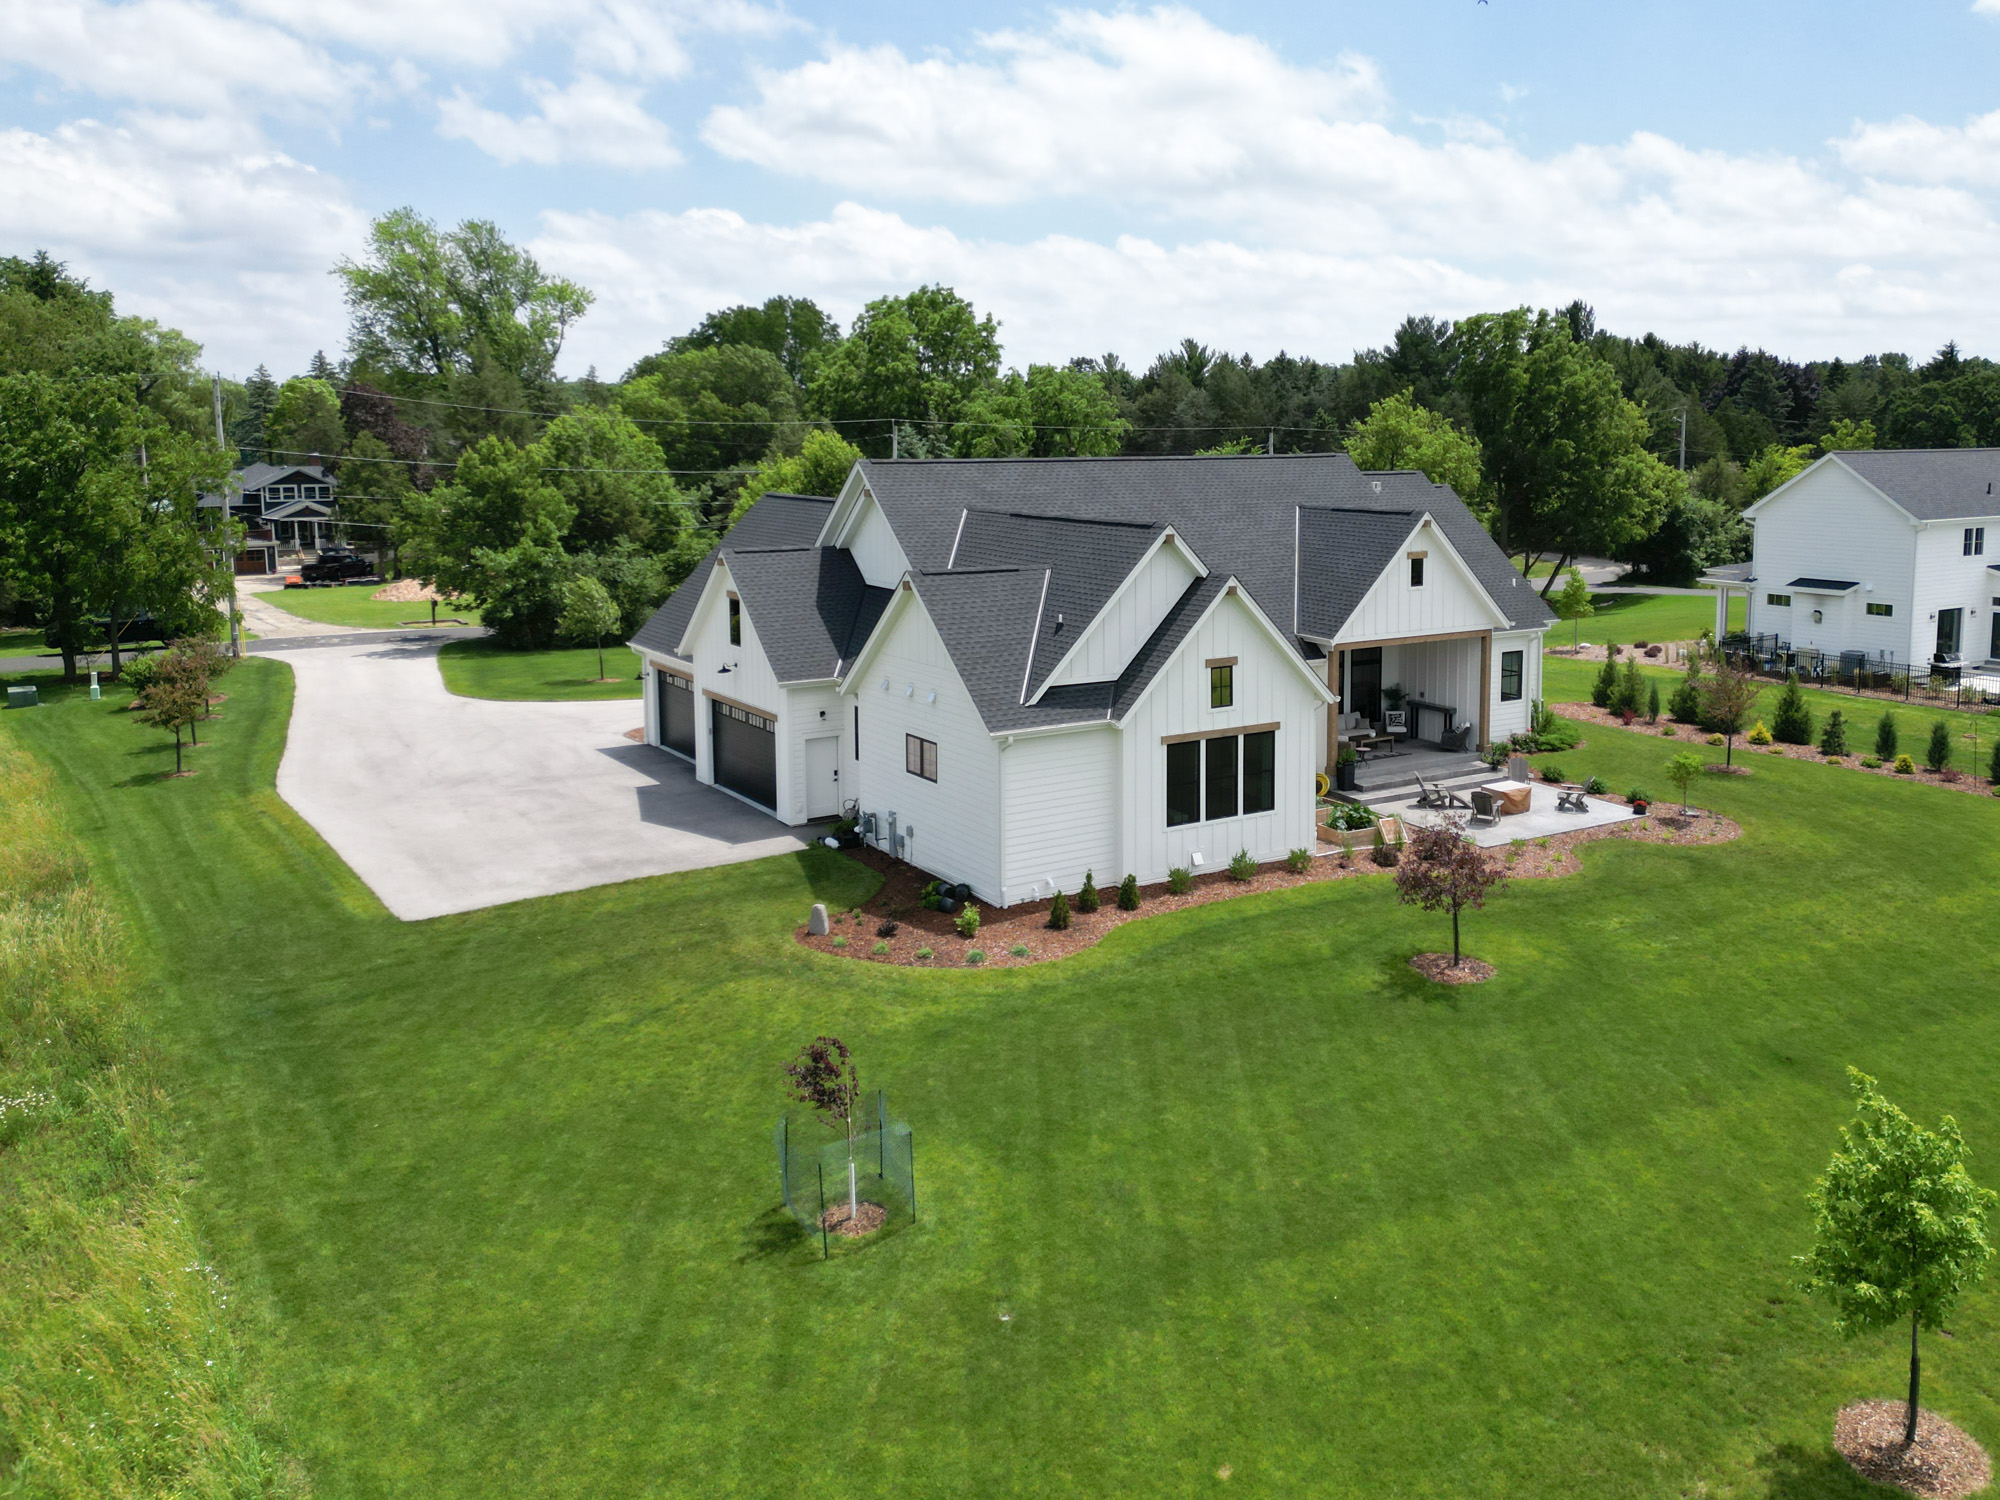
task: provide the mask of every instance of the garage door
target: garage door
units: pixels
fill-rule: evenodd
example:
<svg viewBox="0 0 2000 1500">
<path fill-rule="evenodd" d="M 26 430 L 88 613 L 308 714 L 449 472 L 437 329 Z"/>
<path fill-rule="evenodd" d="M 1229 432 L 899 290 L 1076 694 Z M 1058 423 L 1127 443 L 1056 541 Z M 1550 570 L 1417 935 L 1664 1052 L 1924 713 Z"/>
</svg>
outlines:
<svg viewBox="0 0 2000 1500">
<path fill-rule="evenodd" d="M 695 757 L 696 701 L 690 679 L 664 671 L 658 671 L 659 738 L 662 745 L 691 759 Z"/>
<path fill-rule="evenodd" d="M 719 700 L 711 700 L 715 783 L 768 808 L 775 809 L 776 753 L 773 720 Z"/>
</svg>

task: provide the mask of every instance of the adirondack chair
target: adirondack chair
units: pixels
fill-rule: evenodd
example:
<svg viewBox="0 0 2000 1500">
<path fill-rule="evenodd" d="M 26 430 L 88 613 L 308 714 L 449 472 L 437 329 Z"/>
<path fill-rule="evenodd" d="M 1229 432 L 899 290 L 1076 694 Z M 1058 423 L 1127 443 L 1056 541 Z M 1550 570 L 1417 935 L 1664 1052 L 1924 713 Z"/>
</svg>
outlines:
<svg viewBox="0 0 2000 1500">
<path fill-rule="evenodd" d="M 1501 816 L 1497 800 L 1492 793 L 1476 788 L 1470 794 L 1472 813 L 1469 823 L 1483 822 L 1497 825 Z"/>
<path fill-rule="evenodd" d="M 1443 786 L 1435 787 L 1426 782 L 1420 773 L 1414 773 L 1420 792 L 1415 806 L 1428 809 L 1469 809 L 1471 805 L 1461 797 Z"/>
</svg>

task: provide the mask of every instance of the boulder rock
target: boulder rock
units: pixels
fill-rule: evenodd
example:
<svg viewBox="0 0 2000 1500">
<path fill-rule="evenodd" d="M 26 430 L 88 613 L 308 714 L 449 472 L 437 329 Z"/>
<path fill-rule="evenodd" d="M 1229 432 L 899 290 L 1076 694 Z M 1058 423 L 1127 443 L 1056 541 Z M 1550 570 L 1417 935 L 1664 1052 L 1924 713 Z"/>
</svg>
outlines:
<svg viewBox="0 0 2000 1500">
<path fill-rule="evenodd" d="M 826 906 L 822 903 L 816 903 L 812 906 L 809 918 L 808 931 L 810 935 L 826 935 L 831 930 Z"/>
</svg>

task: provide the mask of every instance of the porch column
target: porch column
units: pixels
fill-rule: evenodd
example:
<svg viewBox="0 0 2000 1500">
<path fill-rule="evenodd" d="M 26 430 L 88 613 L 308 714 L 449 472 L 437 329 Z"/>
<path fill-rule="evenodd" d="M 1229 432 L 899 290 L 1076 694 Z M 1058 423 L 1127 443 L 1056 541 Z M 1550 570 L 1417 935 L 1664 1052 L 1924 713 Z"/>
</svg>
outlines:
<svg viewBox="0 0 2000 1500">
<path fill-rule="evenodd" d="M 1326 763 L 1324 770 L 1330 785 L 1336 781 L 1340 750 L 1340 733 L 1339 720 L 1342 709 L 1343 653 L 1329 649 L 1325 659 L 1326 683 L 1335 696 L 1335 702 L 1327 707 Z"/>
<path fill-rule="evenodd" d="M 1478 706 L 1479 721 L 1475 747 L 1482 750 L 1488 745 L 1491 696 L 1492 632 L 1488 630 L 1480 634 L 1480 684 Z"/>
<path fill-rule="evenodd" d="M 1729 600 L 1731 591 L 1728 585 L 1719 585 L 1716 590 L 1716 607 L 1715 638 L 1718 644 L 1726 633 Z"/>
</svg>

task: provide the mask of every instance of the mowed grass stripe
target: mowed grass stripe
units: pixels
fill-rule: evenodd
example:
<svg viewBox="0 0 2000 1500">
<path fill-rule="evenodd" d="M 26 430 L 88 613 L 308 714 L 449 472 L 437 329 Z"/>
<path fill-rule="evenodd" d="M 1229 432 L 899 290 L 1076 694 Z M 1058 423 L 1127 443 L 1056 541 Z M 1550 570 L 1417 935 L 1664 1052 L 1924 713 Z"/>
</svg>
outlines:
<svg viewBox="0 0 2000 1500">
<path fill-rule="evenodd" d="M 1270 1493 L 1549 1495 L 1845 1493 L 1825 1435 L 1841 1401 L 1898 1389 L 1894 1341 L 1843 1344 L 1787 1287 L 1808 1228 L 1801 1195 L 1846 1113 L 1843 1064 L 1867 1066 L 1915 1114 L 1955 1111 L 1976 1149 L 1996 1149 L 1994 958 L 1970 932 L 1997 872 L 2000 803 L 1770 757 L 1700 788 L 1747 836 L 1712 849 L 1592 845 L 1580 877 L 1516 885 L 1467 922 L 1468 947 L 1502 965 L 1500 979 L 1471 993 L 1431 990 L 1403 962 L 1447 937 L 1442 921 L 1395 907 L 1386 880 L 1293 890 L 1132 924 L 1076 960 L 1010 973 L 900 972 L 802 952 L 787 936 L 810 900 L 858 901 L 873 877 L 824 851 L 412 924 L 395 923 L 270 795 L 287 671 L 254 661 L 230 677 L 229 734 L 193 780 L 118 787 L 146 733 L 97 704 L 21 716 L 23 738 L 51 759 L 167 984 L 180 1061 L 197 1083 L 202 1209 L 232 1269 L 282 1312 L 267 1358 L 321 1494 L 787 1494 L 844 1474 L 905 1494 L 1212 1493 L 1224 1463 L 1235 1487 Z M 768 1139 L 785 1058 L 817 1031 L 842 1034 L 916 1127 L 924 1222 L 827 1264 L 777 1217 Z M 1936 1404 L 1990 1443 L 2000 1438 L 1995 1300 L 1982 1289 L 1927 1361 Z M 1596 728 L 1564 767 L 1664 793 L 1662 740 Z"/>
</svg>

